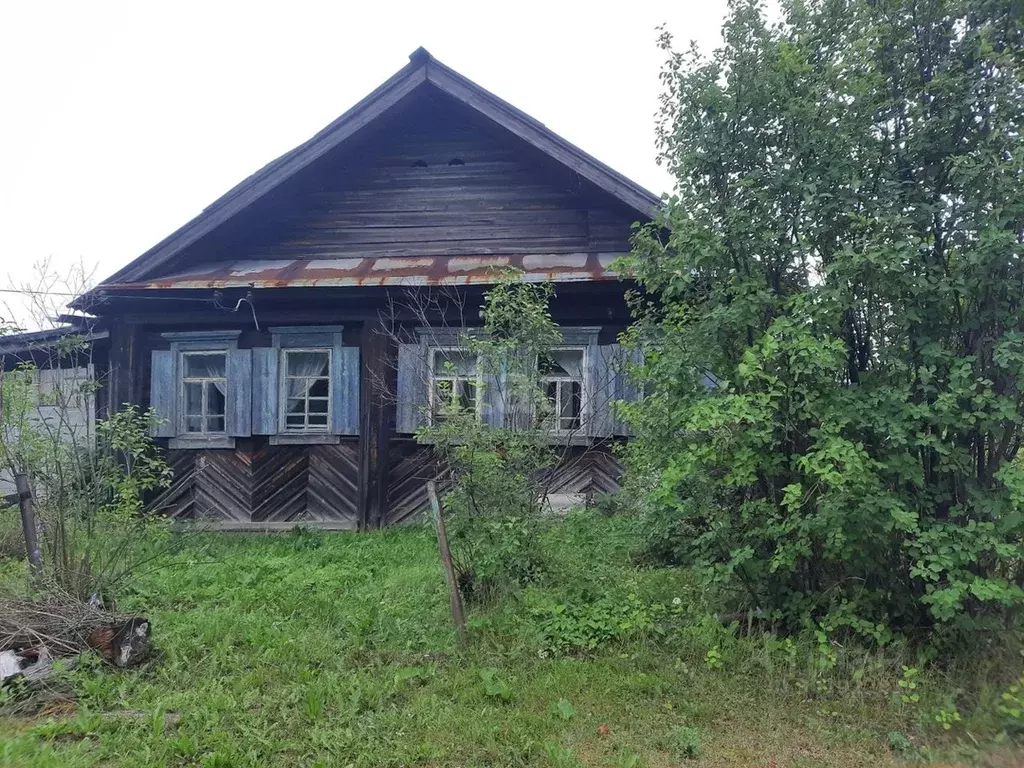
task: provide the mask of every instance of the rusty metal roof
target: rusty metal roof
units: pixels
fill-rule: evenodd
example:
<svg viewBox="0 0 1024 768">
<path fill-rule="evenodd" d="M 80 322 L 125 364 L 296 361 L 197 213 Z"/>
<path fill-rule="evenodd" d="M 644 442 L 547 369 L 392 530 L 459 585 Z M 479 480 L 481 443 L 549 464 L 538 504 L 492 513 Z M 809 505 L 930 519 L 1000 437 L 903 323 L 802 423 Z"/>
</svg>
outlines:
<svg viewBox="0 0 1024 768">
<path fill-rule="evenodd" d="M 260 288 L 299 287 L 396 286 L 485 284 L 494 282 L 497 272 L 508 267 L 522 270 L 525 280 L 532 282 L 550 281 L 557 282 L 611 280 L 619 277 L 611 268 L 613 261 L 627 254 L 605 253 L 563 253 L 507 256 L 461 256 L 371 257 L 304 260 L 250 260 L 209 264 L 150 280 L 103 286 L 108 289 L 177 289 L 251 287 Z"/>
</svg>

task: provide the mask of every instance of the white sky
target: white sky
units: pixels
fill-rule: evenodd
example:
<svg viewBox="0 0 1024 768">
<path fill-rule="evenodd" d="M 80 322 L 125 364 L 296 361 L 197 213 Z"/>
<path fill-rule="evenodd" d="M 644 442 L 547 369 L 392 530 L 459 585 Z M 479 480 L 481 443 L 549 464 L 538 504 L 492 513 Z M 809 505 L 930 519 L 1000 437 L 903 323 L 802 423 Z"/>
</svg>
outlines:
<svg viewBox="0 0 1024 768">
<path fill-rule="evenodd" d="M 438 59 L 538 119 L 559 134 L 657 194 L 669 189 L 668 175 L 655 164 L 654 129 L 663 56 L 656 46 L 656 25 L 666 23 L 680 45 L 694 38 L 706 49 L 716 46 L 726 0 L 526 1 L 510 3 L 424 1 L 412 2 L 227 2 L 223 0 L 143 2 L 0 0 L 0 276 L 0 288 L 20 287 L 33 278 L 33 264 L 48 258 L 61 273 L 80 261 L 101 280 L 159 241 L 244 177 L 317 132 L 405 64 L 410 53 L 422 44 Z M 0 294 L 17 316 L 27 309 L 14 295 Z"/>
</svg>

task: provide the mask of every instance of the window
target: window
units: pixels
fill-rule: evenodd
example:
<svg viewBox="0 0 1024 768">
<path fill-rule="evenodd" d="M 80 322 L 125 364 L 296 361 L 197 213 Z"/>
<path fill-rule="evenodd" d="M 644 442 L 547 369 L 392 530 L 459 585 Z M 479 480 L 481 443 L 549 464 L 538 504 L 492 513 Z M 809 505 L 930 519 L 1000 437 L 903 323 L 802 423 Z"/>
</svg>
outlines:
<svg viewBox="0 0 1024 768">
<path fill-rule="evenodd" d="M 74 409 L 86 408 L 86 396 L 89 391 L 90 374 L 88 368 L 51 368 L 35 370 L 37 391 L 37 401 L 40 406 L 51 406 Z"/>
<path fill-rule="evenodd" d="M 539 360 L 542 388 L 548 407 L 546 418 L 548 428 L 552 431 L 561 433 L 575 431 L 581 429 L 583 413 L 584 367 L 585 354 L 583 349 L 555 349 Z"/>
<path fill-rule="evenodd" d="M 226 431 L 227 356 L 225 352 L 198 351 L 181 353 L 182 373 L 182 388 L 181 409 L 184 433 L 204 435 L 224 435 Z"/>
<path fill-rule="evenodd" d="M 331 349 L 284 349 L 283 353 L 282 400 L 285 406 L 282 410 L 283 429 L 287 432 L 327 432 L 330 422 L 331 394 L 330 389 Z"/>
<path fill-rule="evenodd" d="M 431 351 L 430 364 L 430 412 L 431 420 L 436 423 L 445 411 L 453 409 L 463 411 L 479 413 L 480 401 L 479 402 L 480 380 L 477 358 L 475 354 L 455 348 L 436 348 Z"/>
</svg>

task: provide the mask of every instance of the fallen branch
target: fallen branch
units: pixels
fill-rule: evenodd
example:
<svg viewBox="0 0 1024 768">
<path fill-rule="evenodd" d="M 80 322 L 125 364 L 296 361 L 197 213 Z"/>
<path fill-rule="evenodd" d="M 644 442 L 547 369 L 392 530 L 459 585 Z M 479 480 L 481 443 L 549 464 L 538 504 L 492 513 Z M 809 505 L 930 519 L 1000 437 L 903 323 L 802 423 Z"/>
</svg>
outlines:
<svg viewBox="0 0 1024 768">
<path fill-rule="evenodd" d="M 48 659 L 65 656 L 74 656 L 91 649 L 116 667 L 130 667 L 142 660 L 148 650 L 151 623 L 145 618 L 120 615 L 89 603 L 85 603 L 66 595 L 52 595 L 43 601 L 20 600 L 0 601 L 0 651 L 12 651 L 29 664 L 37 662 L 43 657 Z"/>
</svg>

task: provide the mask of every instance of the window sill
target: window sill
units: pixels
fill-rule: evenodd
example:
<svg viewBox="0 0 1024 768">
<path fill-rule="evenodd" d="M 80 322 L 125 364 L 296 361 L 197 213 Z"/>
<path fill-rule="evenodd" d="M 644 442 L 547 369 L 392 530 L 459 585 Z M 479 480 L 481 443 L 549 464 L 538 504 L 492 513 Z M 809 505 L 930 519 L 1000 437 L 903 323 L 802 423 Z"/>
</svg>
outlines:
<svg viewBox="0 0 1024 768">
<path fill-rule="evenodd" d="M 285 433 L 285 434 L 270 435 L 269 440 L 270 445 L 312 445 L 335 444 L 340 443 L 340 436 L 326 433 L 299 433 L 291 434 Z"/>
<path fill-rule="evenodd" d="M 236 444 L 235 438 L 226 436 L 212 436 L 208 437 L 192 436 L 179 436 L 170 439 L 168 446 L 170 450 L 189 449 L 234 449 Z"/>
<path fill-rule="evenodd" d="M 583 433 L 565 434 L 552 433 L 547 436 L 546 444 L 553 445 L 584 446 L 593 445 L 609 441 L 609 436 L 594 436 Z M 408 434 L 403 436 L 416 440 L 419 445 L 434 445 L 440 442 L 429 435 Z M 450 441 L 455 444 L 461 444 L 460 440 Z"/>
</svg>

